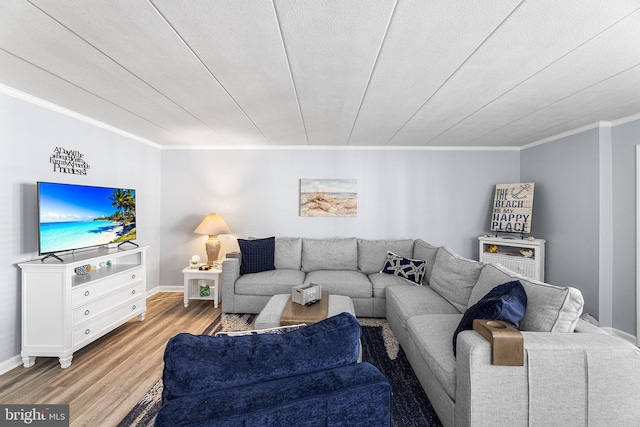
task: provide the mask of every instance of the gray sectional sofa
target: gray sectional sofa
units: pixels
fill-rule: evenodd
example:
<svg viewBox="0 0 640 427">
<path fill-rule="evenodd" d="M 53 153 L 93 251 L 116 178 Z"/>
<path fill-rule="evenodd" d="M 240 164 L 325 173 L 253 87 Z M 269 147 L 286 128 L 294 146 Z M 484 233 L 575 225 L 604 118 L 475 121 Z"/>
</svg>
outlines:
<svg viewBox="0 0 640 427">
<path fill-rule="evenodd" d="M 379 272 L 385 262 L 387 251 L 391 251 L 401 256 L 410 257 L 421 254 L 419 249 L 420 244 L 411 239 L 399 240 L 368 240 L 352 238 L 318 239 L 306 238 L 275 238 L 275 270 L 240 275 L 240 259 L 223 259 L 222 289 L 223 301 L 222 309 L 224 313 L 259 313 L 272 295 L 279 294 L 290 294 L 293 286 L 308 283 L 322 284 L 322 289 L 332 293 L 352 297 L 356 316 L 361 317 L 385 317 L 385 290 L 388 286 L 407 283 L 404 279 Z"/>
<path fill-rule="evenodd" d="M 606 333 L 581 319 L 583 301 L 581 293 L 575 288 L 554 286 L 522 277 L 500 266 L 464 259 L 446 247 L 435 247 L 421 240 L 307 239 L 276 239 L 275 270 L 245 275 L 239 275 L 239 259 L 224 260 L 222 285 L 223 313 L 258 313 L 273 294 L 290 292 L 291 286 L 302 283 L 321 283 L 324 290 L 352 297 L 357 317 L 386 317 L 444 426 L 515 426 L 560 425 L 564 426 L 639 425 L 640 407 L 635 403 L 640 394 L 640 351 L 634 345 Z M 519 327 L 524 338 L 525 356 L 524 366 L 496 366 L 491 364 L 491 345 L 473 330 L 460 332 L 457 339 L 457 355 L 452 350 L 453 334 L 465 311 L 496 286 L 519 279 L 527 294 L 527 309 Z M 421 287 L 399 277 L 379 272 L 386 259 L 387 251 L 428 262 Z"/>
</svg>

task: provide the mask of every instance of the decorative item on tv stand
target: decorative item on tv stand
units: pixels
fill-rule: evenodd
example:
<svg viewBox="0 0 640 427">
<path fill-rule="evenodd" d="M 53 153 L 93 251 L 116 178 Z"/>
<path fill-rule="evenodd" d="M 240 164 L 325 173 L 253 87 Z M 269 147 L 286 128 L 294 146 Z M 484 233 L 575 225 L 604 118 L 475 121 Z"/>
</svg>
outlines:
<svg viewBox="0 0 640 427">
<path fill-rule="evenodd" d="M 200 224 L 194 231 L 194 233 L 201 234 L 205 234 L 209 235 L 209 239 L 205 242 L 205 248 L 207 255 L 207 265 L 212 266 L 216 260 L 217 261 L 221 245 L 218 236 L 221 234 L 230 234 L 231 231 L 220 214 L 208 214 Z"/>
<path fill-rule="evenodd" d="M 534 183 L 517 183 L 515 184 L 500 184 L 496 185 L 491 222 L 491 231 L 496 233 L 495 235 L 487 234 L 479 238 L 479 256 L 481 262 L 499 264 L 525 277 L 544 281 L 545 239 L 536 239 L 532 236 L 524 237 L 529 234 L 531 229 L 534 189 Z"/>
</svg>

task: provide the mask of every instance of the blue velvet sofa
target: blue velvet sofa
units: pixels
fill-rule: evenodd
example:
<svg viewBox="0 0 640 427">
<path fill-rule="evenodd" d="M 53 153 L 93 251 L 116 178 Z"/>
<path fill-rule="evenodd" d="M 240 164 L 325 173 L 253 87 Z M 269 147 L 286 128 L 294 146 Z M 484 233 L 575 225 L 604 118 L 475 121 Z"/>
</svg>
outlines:
<svg viewBox="0 0 640 427">
<path fill-rule="evenodd" d="M 317 323 L 282 334 L 264 334 L 214 337 L 205 335 L 178 334 L 168 342 L 165 352 L 163 403 L 155 422 L 156 426 L 269 426 L 294 425 L 317 426 L 390 426 L 390 386 L 386 378 L 373 365 L 357 362 L 359 351 L 360 326 L 356 318 L 346 312 Z"/>
</svg>

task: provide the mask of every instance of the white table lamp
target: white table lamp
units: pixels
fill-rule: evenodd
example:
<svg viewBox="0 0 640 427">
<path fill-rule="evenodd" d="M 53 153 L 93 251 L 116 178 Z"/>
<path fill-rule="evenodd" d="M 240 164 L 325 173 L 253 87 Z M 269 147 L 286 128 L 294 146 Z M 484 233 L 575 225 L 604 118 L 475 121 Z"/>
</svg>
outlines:
<svg viewBox="0 0 640 427">
<path fill-rule="evenodd" d="M 205 218 L 195 230 L 194 233 L 201 234 L 205 234 L 209 235 L 209 239 L 205 242 L 205 247 L 208 259 L 206 264 L 211 265 L 218 259 L 221 245 L 217 235 L 222 234 L 230 234 L 231 231 L 220 214 L 208 214 Z"/>
</svg>

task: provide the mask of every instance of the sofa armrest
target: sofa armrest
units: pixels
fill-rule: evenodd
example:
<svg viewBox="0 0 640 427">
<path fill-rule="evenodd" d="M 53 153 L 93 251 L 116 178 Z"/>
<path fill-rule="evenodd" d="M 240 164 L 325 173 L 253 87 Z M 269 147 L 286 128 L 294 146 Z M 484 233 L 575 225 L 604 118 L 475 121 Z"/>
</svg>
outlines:
<svg viewBox="0 0 640 427">
<path fill-rule="evenodd" d="M 575 332 L 584 333 L 595 333 L 609 335 L 606 331 L 599 327 L 582 319 L 579 319 L 576 325 Z"/>
<path fill-rule="evenodd" d="M 235 282 L 240 276 L 240 258 L 225 258 L 222 262 L 222 278 L 221 282 L 223 303 L 222 308 L 222 313 L 235 313 Z"/>
<path fill-rule="evenodd" d="M 598 333 L 557 333 L 523 332 L 525 355 L 525 366 L 496 366 L 491 364 L 491 345 L 475 331 L 464 331 L 458 336 L 456 366 L 455 425 L 479 426 L 486 425 L 600 425 L 611 424 L 612 419 L 616 425 L 633 425 L 640 417 L 640 408 L 634 402 L 640 394 L 640 349 L 618 338 Z"/>
<path fill-rule="evenodd" d="M 170 339 L 165 349 L 163 379 L 164 385 L 163 398 L 167 400 L 208 390 L 221 390 L 343 366 L 357 362 L 359 354 L 360 325 L 353 315 L 344 312 L 311 325 L 283 334 L 261 334 L 242 336 L 218 336 L 179 334 Z"/>
</svg>

